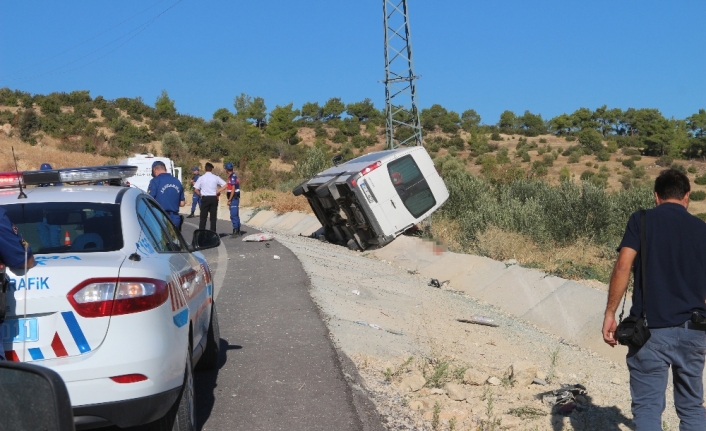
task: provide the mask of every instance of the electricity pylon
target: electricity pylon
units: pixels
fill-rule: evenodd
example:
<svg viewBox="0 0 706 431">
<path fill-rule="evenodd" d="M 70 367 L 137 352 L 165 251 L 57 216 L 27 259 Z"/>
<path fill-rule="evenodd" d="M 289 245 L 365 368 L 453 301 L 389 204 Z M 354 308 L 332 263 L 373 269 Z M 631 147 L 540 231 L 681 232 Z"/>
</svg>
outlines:
<svg viewBox="0 0 706 431">
<path fill-rule="evenodd" d="M 384 47 L 385 61 L 386 123 L 387 148 L 392 149 L 405 145 L 423 145 L 419 113 L 417 106 L 415 81 L 418 77 L 414 75 L 414 68 L 408 10 L 406 0 L 383 0 L 385 49 Z"/>
</svg>

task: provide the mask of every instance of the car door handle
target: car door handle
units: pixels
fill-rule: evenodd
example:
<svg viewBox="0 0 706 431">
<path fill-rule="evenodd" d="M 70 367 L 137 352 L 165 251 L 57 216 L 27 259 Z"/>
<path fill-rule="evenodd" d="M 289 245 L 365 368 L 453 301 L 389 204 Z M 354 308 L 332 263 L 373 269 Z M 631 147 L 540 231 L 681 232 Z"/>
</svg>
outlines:
<svg viewBox="0 0 706 431">
<path fill-rule="evenodd" d="M 396 210 L 396 206 L 393 200 L 390 201 L 394 209 L 395 208 Z"/>
</svg>

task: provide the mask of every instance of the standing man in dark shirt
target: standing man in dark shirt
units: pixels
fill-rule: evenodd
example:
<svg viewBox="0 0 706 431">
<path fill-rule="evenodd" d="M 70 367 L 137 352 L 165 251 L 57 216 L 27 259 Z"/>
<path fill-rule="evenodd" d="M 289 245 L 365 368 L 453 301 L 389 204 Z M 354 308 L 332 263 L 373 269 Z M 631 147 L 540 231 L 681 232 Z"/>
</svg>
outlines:
<svg viewBox="0 0 706 431">
<path fill-rule="evenodd" d="M 201 212 L 201 197 L 195 192 L 193 192 L 192 201 L 191 211 L 187 218 L 194 218 L 195 209 L 197 204 Z M 191 181 L 192 189 L 198 180 L 200 176 L 199 171 L 199 167 L 193 167 L 192 170 L 193 175 Z"/>
<path fill-rule="evenodd" d="M 641 258 L 636 258 L 641 250 L 640 211 L 630 217 L 619 251 L 619 255 L 611 277 L 603 327 L 603 340 L 613 347 L 616 343 L 615 335 L 616 327 L 615 314 L 628 284 L 631 268 L 634 275 L 631 316 L 641 316 L 643 312 L 642 301 L 644 292 L 645 314 L 651 337 L 641 348 L 629 347 L 626 363 L 630 372 L 630 386 L 632 398 L 632 410 L 637 431 L 662 430 L 661 416 L 665 406 L 665 394 L 670 366 L 673 377 L 675 407 L 680 420 L 680 431 L 706 430 L 706 411 L 703 405 L 703 373 L 706 354 L 706 325 L 698 325 L 689 321 L 694 311 L 706 317 L 706 223 L 688 213 L 690 186 L 687 176 L 673 168 L 661 172 L 655 182 L 654 191 L 657 207 L 646 211 L 645 218 L 646 248 L 646 264 L 645 293 L 641 288 Z"/>
<path fill-rule="evenodd" d="M 181 182 L 168 172 L 164 163 L 160 161 L 155 161 L 152 166 L 152 174 L 153 178 L 148 187 L 148 194 L 154 198 L 163 208 L 174 225 L 181 231 L 182 217 L 179 213 L 179 208 L 185 206 L 185 201 L 184 190 Z"/>
</svg>

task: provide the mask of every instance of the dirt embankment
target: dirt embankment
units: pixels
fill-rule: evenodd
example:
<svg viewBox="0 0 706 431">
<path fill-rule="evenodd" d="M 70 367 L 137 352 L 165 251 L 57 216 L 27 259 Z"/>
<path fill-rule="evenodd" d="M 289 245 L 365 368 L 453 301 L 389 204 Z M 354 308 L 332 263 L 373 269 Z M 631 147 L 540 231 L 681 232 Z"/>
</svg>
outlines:
<svg viewBox="0 0 706 431">
<path fill-rule="evenodd" d="M 495 430 L 506 429 L 529 430 L 631 430 L 630 399 L 627 370 L 623 362 L 613 362 L 590 350 L 569 343 L 446 284 L 434 289 L 413 269 L 399 268 L 376 258 L 372 252 L 360 253 L 305 237 L 277 233 L 277 239 L 291 249 L 302 262 L 312 281 L 311 295 L 323 312 L 334 343 L 356 363 L 362 380 L 356 382 L 371 398 L 387 421 L 386 426 L 391 430 Z M 583 384 L 587 391 L 561 412 L 543 401 L 541 394 L 568 384 Z M 485 315 L 500 326 L 490 327 L 458 322 L 458 318 L 468 318 Z M 668 388 L 668 407 L 664 417 L 666 427 L 677 429 L 677 420 Z M 543 380 L 547 385 L 530 383 L 536 378 Z M 596 337 L 600 337 L 600 328 L 596 328 Z M 558 317 L 556 325 L 563 325 Z"/>
</svg>

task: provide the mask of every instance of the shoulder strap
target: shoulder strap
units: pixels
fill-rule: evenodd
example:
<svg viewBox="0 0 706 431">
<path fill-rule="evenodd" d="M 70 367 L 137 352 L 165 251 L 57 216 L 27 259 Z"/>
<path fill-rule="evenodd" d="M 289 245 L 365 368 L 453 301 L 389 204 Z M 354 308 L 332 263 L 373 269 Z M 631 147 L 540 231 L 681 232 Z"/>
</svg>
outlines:
<svg viewBox="0 0 706 431">
<path fill-rule="evenodd" d="M 645 226 L 646 212 L 643 208 L 640 212 L 640 246 L 641 268 L 641 284 L 640 288 L 642 289 L 642 315 L 646 322 L 645 307 L 645 282 L 646 264 L 646 228 Z M 627 289 L 626 289 L 623 300 L 623 304 L 619 318 L 619 322 L 622 322 L 625 306 L 627 294 Z"/>
<path fill-rule="evenodd" d="M 641 239 L 640 237 L 641 248 L 640 252 L 641 256 L 641 281 L 640 286 L 642 290 L 642 316 L 645 320 L 646 324 L 645 295 L 646 297 L 646 268 L 647 264 L 646 247 L 646 210 L 642 209 L 641 211 L 641 227 L 640 231 Z"/>
</svg>

